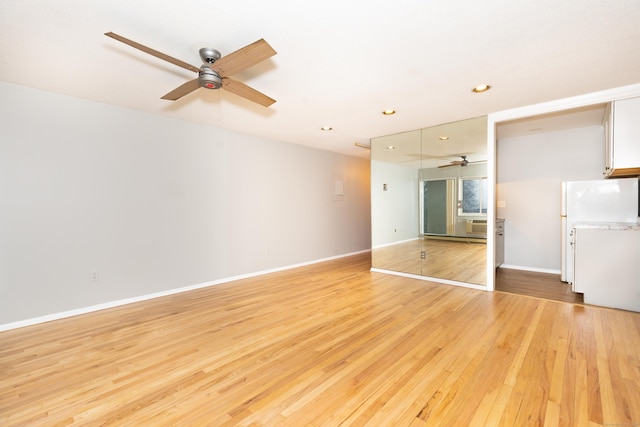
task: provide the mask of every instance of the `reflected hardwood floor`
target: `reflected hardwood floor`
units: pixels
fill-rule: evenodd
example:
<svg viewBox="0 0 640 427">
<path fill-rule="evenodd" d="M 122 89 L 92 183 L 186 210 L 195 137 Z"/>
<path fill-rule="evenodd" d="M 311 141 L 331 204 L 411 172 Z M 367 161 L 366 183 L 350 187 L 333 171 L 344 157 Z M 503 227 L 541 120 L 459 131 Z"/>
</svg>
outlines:
<svg viewBox="0 0 640 427">
<path fill-rule="evenodd" d="M 368 253 L 32 326 L 0 333 L 0 426 L 71 425 L 352 426 L 414 426 L 632 425 L 640 421 L 640 314 L 624 311 L 531 298 L 508 293 L 484 291 L 371 272 Z"/>
<path fill-rule="evenodd" d="M 500 291 L 532 296 L 542 298 L 558 301 L 583 304 L 583 294 L 572 292 L 571 285 L 565 283 L 560 280 L 560 275 L 509 269 L 497 268 L 495 279 L 495 290 Z"/>
<path fill-rule="evenodd" d="M 377 268 L 393 271 L 397 271 L 412 274 L 482 285 L 486 285 L 486 243 L 429 239 L 416 239 L 388 246 L 377 248 L 372 251 L 372 265 Z M 426 254 L 425 260 L 421 260 L 420 256 L 423 249 Z"/>
</svg>

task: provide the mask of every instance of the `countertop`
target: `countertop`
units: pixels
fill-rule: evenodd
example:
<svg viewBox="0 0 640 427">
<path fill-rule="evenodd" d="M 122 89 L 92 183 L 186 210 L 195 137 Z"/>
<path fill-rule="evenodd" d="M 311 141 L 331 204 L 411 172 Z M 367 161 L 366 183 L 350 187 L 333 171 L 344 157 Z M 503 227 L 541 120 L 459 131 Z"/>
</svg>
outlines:
<svg viewBox="0 0 640 427">
<path fill-rule="evenodd" d="M 591 222 L 587 223 L 578 223 L 574 225 L 574 228 L 579 229 L 591 229 L 612 230 L 635 231 L 640 231 L 640 224 L 636 223 L 622 222 Z"/>
</svg>

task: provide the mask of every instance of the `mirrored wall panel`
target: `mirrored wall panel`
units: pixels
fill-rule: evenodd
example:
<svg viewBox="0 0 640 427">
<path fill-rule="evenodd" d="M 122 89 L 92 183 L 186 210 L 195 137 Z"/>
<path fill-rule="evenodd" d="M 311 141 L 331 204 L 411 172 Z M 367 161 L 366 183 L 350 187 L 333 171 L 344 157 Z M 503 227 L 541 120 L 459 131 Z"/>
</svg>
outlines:
<svg viewBox="0 0 640 427">
<path fill-rule="evenodd" d="M 375 268 L 486 286 L 487 192 L 487 116 L 371 139 L 372 231 L 372 266 Z"/>
</svg>

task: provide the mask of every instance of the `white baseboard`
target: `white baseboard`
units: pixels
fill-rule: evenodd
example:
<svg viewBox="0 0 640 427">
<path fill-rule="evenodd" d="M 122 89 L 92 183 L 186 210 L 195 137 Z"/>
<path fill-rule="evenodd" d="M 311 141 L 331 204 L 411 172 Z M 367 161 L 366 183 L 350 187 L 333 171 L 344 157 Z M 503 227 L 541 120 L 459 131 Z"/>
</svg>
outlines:
<svg viewBox="0 0 640 427">
<path fill-rule="evenodd" d="M 365 250 L 349 253 L 281 267 L 230 277 L 202 283 L 134 297 L 123 299 L 71 310 L 18 321 L 0 325 L 0 332 L 52 321 L 84 314 L 134 303 L 175 294 L 204 288 L 234 281 L 268 274 L 272 273 L 296 268 L 369 252 L 370 248 Z"/>
<path fill-rule="evenodd" d="M 561 271 L 560 270 L 550 269 L 538 268 L 523 266 L 511 265 L 507 264 L 503 264 L 498 268 L 509 269 L 527 271 L 545 273 L 552 274 L 556 274 L 560 275 Z"/>
<path fill-rule="evenodd" d="M 377 249 L 396 245 L 413 241 L 421 239 L 421 237 L 417 236 L 419 237 L 412 237 L 412 238 L 394 242 L 390 243 L 382 244 L 374 246 L 373 245 L 373 249 Z"/>
</svg>

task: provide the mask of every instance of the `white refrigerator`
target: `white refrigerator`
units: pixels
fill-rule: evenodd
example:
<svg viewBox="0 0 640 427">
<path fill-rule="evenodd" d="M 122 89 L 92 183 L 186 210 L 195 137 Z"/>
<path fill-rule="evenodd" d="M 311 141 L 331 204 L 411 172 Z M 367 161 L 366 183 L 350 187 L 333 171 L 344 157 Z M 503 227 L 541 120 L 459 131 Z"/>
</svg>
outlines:
<svg viewBox="0 0 640 427">
<path fill-rule="evenodd" d="M 561 220 L 562 226 L 561 237 L 562 243 L 561 280 L 570 284 L 574 284 L 574 228 L 576 224 L 589 224 L 618 223 L 637 224 L 640 216 L 638 178 L 621 178 L 584 181 L 568 181 L 562 183 L 562 203 Z"/>
</svg>

